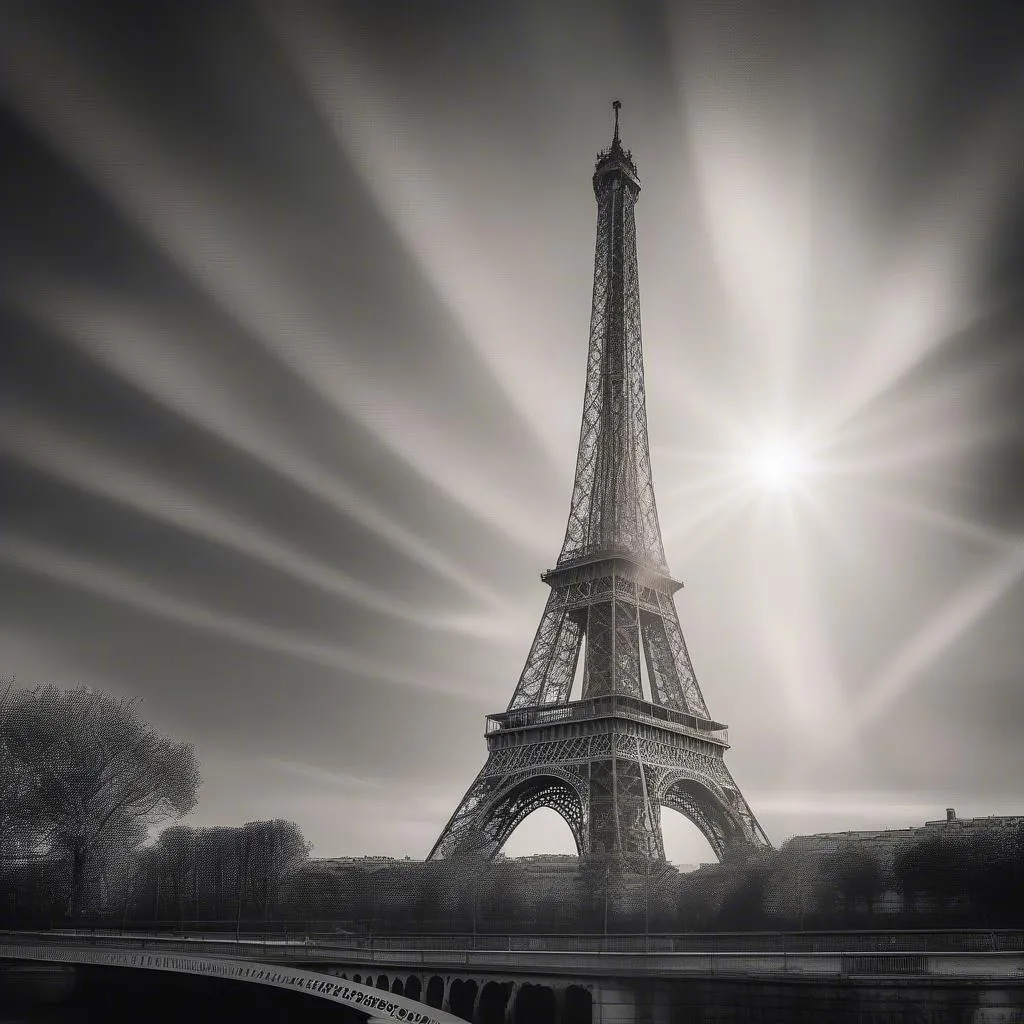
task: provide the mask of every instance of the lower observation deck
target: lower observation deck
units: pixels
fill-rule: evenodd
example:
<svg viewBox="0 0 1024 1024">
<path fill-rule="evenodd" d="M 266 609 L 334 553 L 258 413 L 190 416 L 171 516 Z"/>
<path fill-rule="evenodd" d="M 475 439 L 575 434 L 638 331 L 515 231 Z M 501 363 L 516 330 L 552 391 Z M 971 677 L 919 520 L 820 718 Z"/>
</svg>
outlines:
<svg viewBox="0 0 1024 1024">
<path fill-rule="evenodd" d="M 645 724 L 655 725 L 664 730 L 706 741 L 721 747 L 723 751 L 728 748 L 728 728 L 723 724 L 661 706 L 631 696 L 615 694 L 562 704 L 552 704 L 515 710 L 488 716 L 485 733 L 490 745 L 501 733 L 541 728 L 569 723 L 580 723 L 606 719 L 622 719 Z"/>
</svg>

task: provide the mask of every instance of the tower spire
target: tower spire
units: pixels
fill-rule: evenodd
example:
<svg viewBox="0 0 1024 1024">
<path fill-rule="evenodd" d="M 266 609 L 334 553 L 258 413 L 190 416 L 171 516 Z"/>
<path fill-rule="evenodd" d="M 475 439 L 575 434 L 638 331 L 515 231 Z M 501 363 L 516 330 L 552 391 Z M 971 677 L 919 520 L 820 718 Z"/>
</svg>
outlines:
<svg viewBox="0 0 1024 1024">
<path fill-rule="evenodd" d="M 614 100 L 612 104 L 614 111 L 614 124 L 613 147 L 621 147 L 619 132 L 619 111 L 622 105 L 619 100 Z"/>
</svg>

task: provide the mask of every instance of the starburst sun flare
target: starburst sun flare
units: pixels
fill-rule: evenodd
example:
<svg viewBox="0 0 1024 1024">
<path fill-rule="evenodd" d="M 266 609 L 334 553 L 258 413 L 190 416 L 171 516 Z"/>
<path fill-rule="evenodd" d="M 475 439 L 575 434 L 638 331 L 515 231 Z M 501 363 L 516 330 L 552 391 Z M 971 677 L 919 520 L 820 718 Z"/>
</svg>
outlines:
<svg viewBox="0 0 1024 1024">
<path fill-rule="evenodd" d="M 750 455 L 748 461 L 749 470 L 755 481 L 762 487 L 769 490 L 781 492 L 790 491 L 801 483 L 812 470 L 812 463 L 805 449 L 796 441 L 783 438 L 762 442 Z"/>
</svg>

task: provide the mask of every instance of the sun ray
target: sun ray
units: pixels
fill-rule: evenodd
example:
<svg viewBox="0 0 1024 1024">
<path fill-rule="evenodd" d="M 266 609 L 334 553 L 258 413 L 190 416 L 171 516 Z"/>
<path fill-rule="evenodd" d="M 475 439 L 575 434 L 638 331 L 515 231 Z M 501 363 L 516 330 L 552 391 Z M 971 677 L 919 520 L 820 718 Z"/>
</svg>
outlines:
<svg viewBox="0 0 1024 1024">
<path fill-rule="evenodd" d="M 502 615 L 492 612 L 487 618 L 476 612 L 447 611 L 404 602 L 309 556 L 245 521 L 221 512 L 194 491 L 186 492 L 150 475 L 140 465 L 128 466 L 101 454 L 95 447 L 61 433 L 37 417 L 6 402 L 0 413 L 0 450 L 50 476 L 203 539 L 211 541 L 282 572 L 296 580 L 374 612 L 425 628 L 496 638 L 507 633 Z"/>
<path fill-rule="evenodd" d="M 478 576 L 447 557 L 301 451 L 285 445 L 239 409 L 230 409 L 225 397 L 186 360 L 181 360 L 171 338 L 162 338 L 157 326 L 134 322 L 124 308 L 106 309 L 80 297 L 72 303 L 64 290 L 44 293 L 25 303 L 23 311 L 81 348 L 92 358 L 171 411 L 227 443 L 307 493 L 324 501 L 340 514 L 353 519 L 421 565 L 456 583 L 471 596 L 500 608 L 501 599 L 480 583 Z"/>
<path fill-rule="evenodd" d="M 806 334 L 812 221 L 816 203 L 807 197 L 814 189 L 810 92 L 805 85 L 807 63 L 781 59 L 755 35 L 725 31 L 729 22 L 708 12 L 692 12 L 675 20 L 682 103 L 699 204 L 708 227 L 712 258 L 731 313 L 731 328 L 758 365 L 760 393 L 772 414 L 791 402 L 800 347 Z M 747 88 L 750 74 L 757 73 L 759 89 Z M 733 59 L 720 60 L 725 52 Z"/>
<path fill-rule="evenodd" d="M 1018 172 L 1021 149 L 1016 112 L 1021 101 L 1024 72 L 1019 71 L 1016 80 L 1007 83 L 999 102 L 980 112 L 973 137 L 962 145 L 963 161 L 936 184 L 929 208 L 903 243 L 903 251 L 889 274 L 882 293 L 872 307 L 878 311 L 876 322 L 863 333 L 860 345 L 850 347 L 858 358 L 823 389 L 812 418 L 826 431 L 835 430 L 886 391 L 946 339 L 960 333 L 983 318 L 986 309 L 976 293 L 983 251 L 1014 193 L 1013 178 Z"/>
<path fill-rule="evenodd" d="M 1011 552 L 1022 542 L 1020 537 L 999 529 L 924 503 L 889 492 L 877 496 L 876 500 L 883 504 L 889 511 L 918 522 L 927 523 L 946 534 L 963 539 L 974 541 L 1003 552 Z"/>
<path fill-rule="evenodd" d="M 0 536 L 0 561 L 177 624 L 189 627 L 241 644 L 354 675 L 364 679 L 389 683 L 406 688 L 424 689 L 464 697 L 479 697 L 479 679 L 464 680 L 464 686 L 451 674 L 430 674 L 420 664 L 409 668 L 387 665 L 337 645 L 301 639 L 281 629 L 201 607 L 192 601 L 183 601 L 160 592 L 149 584 L 120 573 L 100 563 L 82 558 L 70 552 L 52 550 L 8 531 Z"/>
<path fill-rule="evenodd" d="M 951 416 L 964 419 L 984 408 L 993 387 L 1024 360 L 1024 352 L 1008 345 L 1004 354 L 998 358 L 968 360 L 964 356 L 956 367 L 944 367 L 941 373 L 941 386 L 931 386 L 931 382 L 914 388 L 901 387 L 901 381 L 894 381 L 891 391 L 880 394 L 831 434 L 833 442 L 839 448 L 887 447 L 893 439 L 901 440 L 909 433 L 918 432 L 930 437 L 938 420 L 948 426 Z M 1001 311 L 995 306 L 975 319 L 968 330 L 976 339 L 1000 329 L 996 323 Z M 964 344 L 961 336 L 952 335 L 935 341 L 935 348 Z M 821 433 L 828 434 L 824 427 L 819 427 Z"/>
<path fill-rule="evenodd" d="M 335 342 L 340 334 L 358 332 L 360 325 L 344 323 L 344 308 L 323 309 L 314 296 L 303 290 L 292 260 L 259 237 L 257 210 L 247 208 L 241 197 L 182 152 L 170 150 L 147 125 L 125 113 L 125 104 L 80 56 L 60 51 L 55 38 L 29 35 L 3 70 L 10 87 L 8 94 L 38 128 L 193 282 L 269 353 L 330 404 L 356 418 L 401 459 L 418 471 L 426 470 L 451 498 L 485 521 L 501 523 L 503 529 L 528 548 L 536 543 L 535 517 L 523 500 L 519 478 L 553 473 L 553 464 L 537 447 L 536 465 L 499 465 L 478 444 L 478 435 L 441 420 L 413 394 L 396 404 L 391 382 Z M 533 435 L 517 409 L 518 426 L 524 437 Z"/>
<path fill-rule="evenodd" d="M 488 365 L 510 401 L 518 407 L 527 393 L 555 405 L 560 398 L 556 381 L 536 377 L 529 362 L 523 359 L 522 309 L 486 260 L 454 261 L 447 254 L 479 250 L 459 204 L 436 187 L 425 197 L 426 183 L 445 180 L 441 168 L 427 166 L 429 156 L 416 148 L 409 135 L 410 121 L 396 101 L 394 90 L 375 81 L 373 69 L 348 46 L 344 29 L 331 23 L 321 10 L 261 2 L 257 9 L 281 46 L 289 64 L 338 149 L 341 158 L 354 164 L 363 184 L 432 285 L 463 328 L 463 333 Z M 565 455 L 546 432 L 537 430 L 530 415 L 522 415 L 523 430 L 546 451 L 553 465 Z"/>
<path fill-rule="evenodd" d="M 706 456 L 694 455 L 687 458 L 682 469 L 678 471 L 681 478 L 673 487 L 671 483 L 661 491 L 675 504 L 683 499 L 701 499 L 704 495 L 720 493 L 726 488 L 731 493 L 737 493 L 740 488 L 750 483 L 746 474 L 738 470 L 737 461 L 734 457 L 715 454 Z"/>
<path fill-rule="evenodd" d="M 1004 431 L 987 424 L 973 425 L 964 424 L 955 430 L 944 431 L 941 436 L 928 435 L 901 441 L 895 440 L 873 452 L 860 455 L 832 455 L 821 471 L 831 477 L 868 477 L 910 471 L 922 472 L 939 464 L 948 464 L 949 460 L 971 454 L 1000 437 Z"/>
<path fill-rule="evenodd" d="M 673 511 L 677 504 L 682 504 L 677 497 L 667 509 L 668 515 L 663 515 L 662 534 L 665 541 L 674 543 L 683 542 L 690 546 L 691 539 L 704 524 L 715 521 L 718 526 L 723 524 L 722 514 L 731 512 L 740 513 L 744 506 L 744 496 L 747 489 L 744 484 L 731 483 L 724 489 L 720 488 L 717 496 L 709 500 L 702 500 L 697 508 L 688 507 L 686 514 L 682 516 Z M 695 496 L 688 491 L 682 493 L 691 498 Z"/>
<path fill-rule="evenodd" d="M 826 642 L 827 630 L 819 612 L 821 602 L 815 591 L 813 570 L 808 553 L 808 539 L 795 510 L 796 497 L 784 503 L 781 519 L 776 507 L 761 516 L 749 542 L 754 549 L 750 569 L 757 574 L 758 592 L 770 598 L 756 602 L 763 647 L 773 668 L 775 681 L 788 700 L 788 712 L 794 721 L 800 721 L 810 746 L 821 743 L 827 734 L 826 725 L 844 712 L 843 684 L 833 654 Z"/>
<path fill-rule="evenodd" d="M 935 614 L 919 627 L 865 686 L 865 694 L 850 724 L 861 733 L 887 708 L 913 687 L 920 684 L 926 672 L 1024 577 L 1024 540 L 983 570 L 940 605 Z"/>
<path fill-rule="evenodd" d="M 857 543 L 857 535 L 848 530 L 843 529 L 826 497 L 821 494 L 819 489 L 805 488 L 796 495 L 799 502 L 804 524 L 813 526 L 826 541 L 831 551 L 838 552 L 845 560 L 848 565 L 853 565 L 862 555 L 862 546 Z"/>
</svg>

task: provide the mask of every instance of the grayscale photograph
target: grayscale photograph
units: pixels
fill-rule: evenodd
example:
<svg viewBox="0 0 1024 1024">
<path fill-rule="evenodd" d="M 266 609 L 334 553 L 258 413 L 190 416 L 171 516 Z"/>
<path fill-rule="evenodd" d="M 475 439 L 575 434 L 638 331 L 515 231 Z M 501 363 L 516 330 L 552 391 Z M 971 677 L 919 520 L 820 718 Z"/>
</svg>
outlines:
<svg viewBox="0 0 1024 1024">
<path fill-rule="evenodd" d="M 300 1022 L 458 1024 L 1024 1024 L 1024 5 L 985 0 L 0 0 L 0 1024 Z"/>
</svg>

